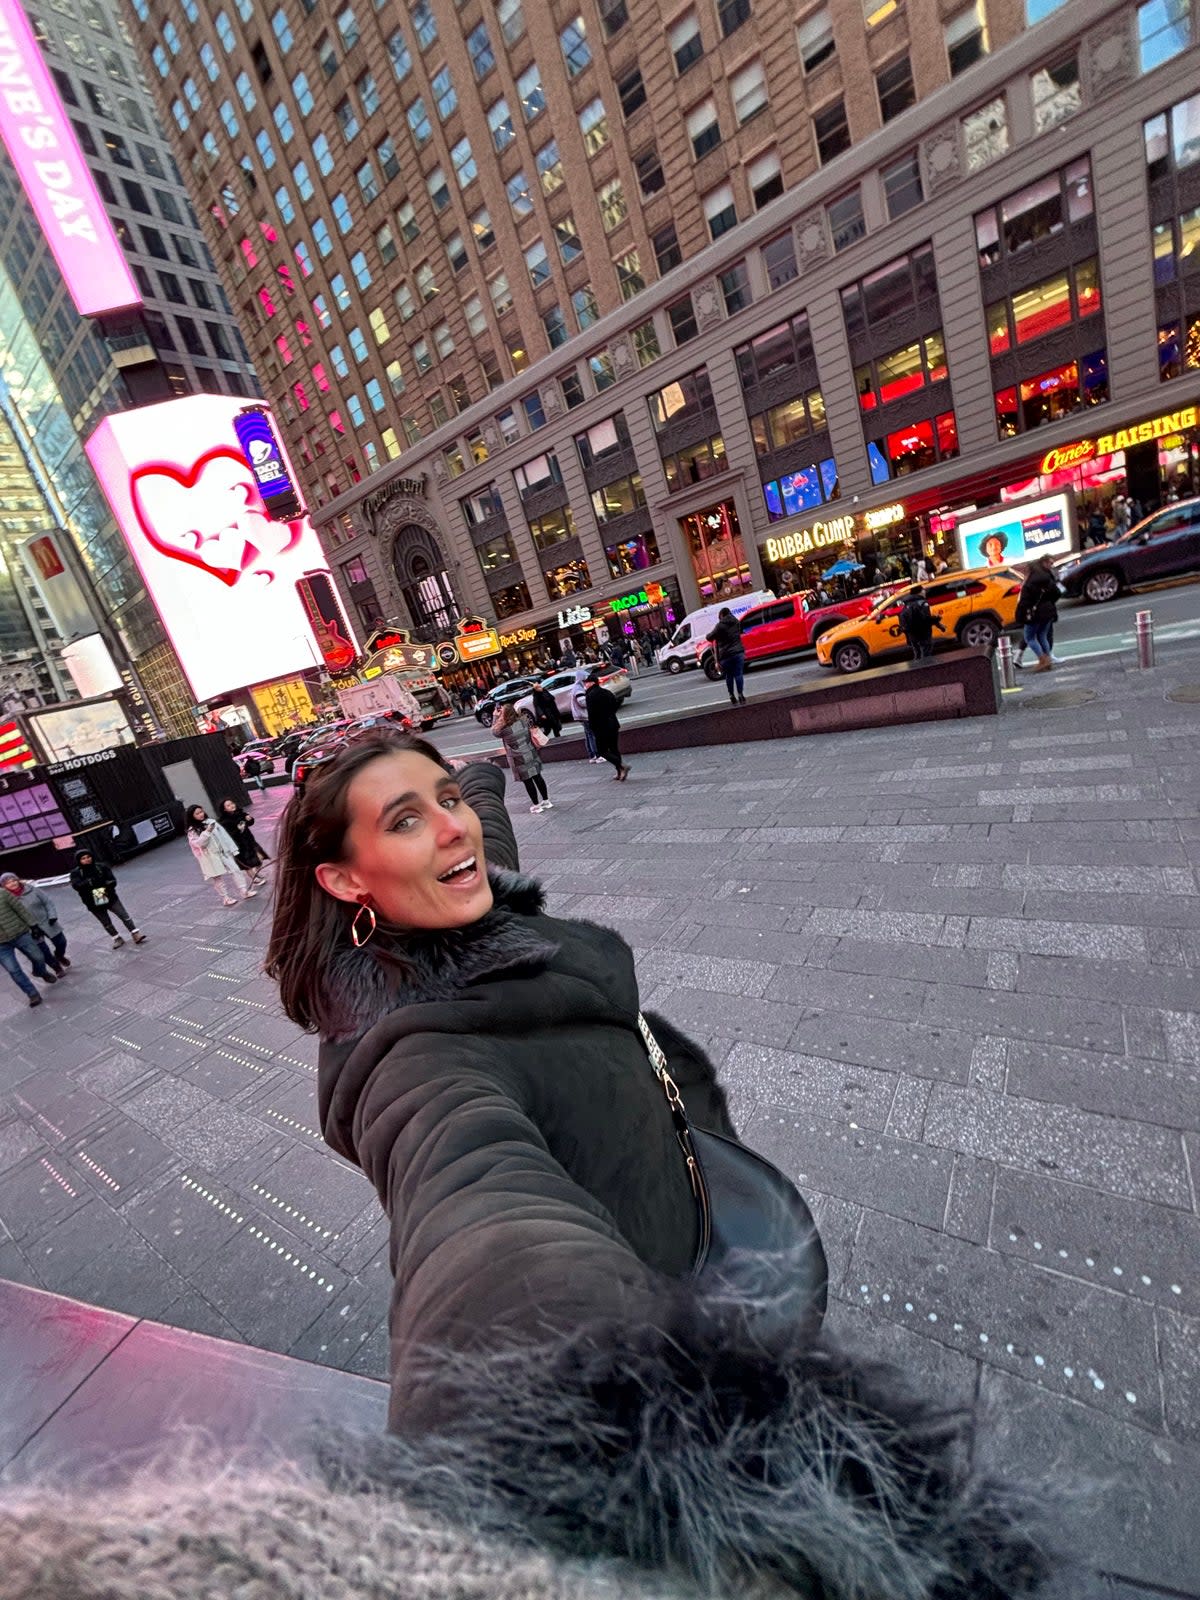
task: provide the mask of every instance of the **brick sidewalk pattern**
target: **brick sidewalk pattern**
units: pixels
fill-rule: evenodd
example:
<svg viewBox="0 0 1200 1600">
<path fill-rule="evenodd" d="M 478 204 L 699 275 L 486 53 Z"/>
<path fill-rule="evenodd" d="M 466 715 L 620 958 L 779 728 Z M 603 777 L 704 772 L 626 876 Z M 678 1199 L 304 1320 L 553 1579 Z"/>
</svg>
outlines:
<svg viewBox="0 0 1200 1600">
<path fill-rule="evenodd" d="M 811 1195 L 831 1254 L 833 1329 L 948 1398 L 984 1402 L 998 1464 L 1096 1482 L 1075 1529 L 1110 1580 L 1107 1595 L 1200 1595 L 1200 1215 L 1200 651 L 1180 645 L 1149 675 L 1114 656 L 1024 681 L 999 718 L 639 758 L 626 786 L 587 765 L 548 769 L 555 811 L 533 819 L 513 795 L 525 867 L 545 882 L 552 910 L 616 926 L 637 950 L 644 999 L 702 1040 L 721 1068 L 741 1130 Z M 387 1234 L 367 1181 L 323 1146 L 315 1126 L 315 1045 L 283 1017 L 261 970 L 267 898 L 224 910 L 179 841 L 126 864 L 120 886 L 152 942 L 114 952 L 66 888 L 57 891 L 77 964 L 34 1013 L 5 985 L 6 1049 L 0 1072 L 0 1276 L 111 1308 L 376 1377 L 386 1370 Z M 287 795 L 273 790 L 258 802 L 259 815 L 275 816 Z"/>
</svg>

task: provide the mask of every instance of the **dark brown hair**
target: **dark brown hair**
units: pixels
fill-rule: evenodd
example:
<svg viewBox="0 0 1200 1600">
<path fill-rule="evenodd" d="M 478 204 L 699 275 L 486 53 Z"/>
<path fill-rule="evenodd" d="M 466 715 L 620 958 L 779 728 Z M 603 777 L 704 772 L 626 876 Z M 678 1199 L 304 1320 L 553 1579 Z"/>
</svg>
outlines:
<svg viewBox="0 0 1200 1600">
<path fill-rule="evenodd" d="M 338 956 L 351 946 L 350 927 L 357 908 L 323 891 L 315 876 L 316 866 L 343 860 L 348 822 L 348 792 L 353 779 L 373 761 L 395 754 L 412 753 L 426 757 L 446 772 L 453 770 L 442 755 L 430 742 L 404 732 L 375 731 L 351 741 L 334 759 L 314 772 L 285 808 L 276 840 L 274 914 L 264 971 L 279 984 L 282 1007 L 290 1019 L 307 1030 L 333 1034 L 342 1020 L 336 998 L 334 969 Z"/>
</svg>

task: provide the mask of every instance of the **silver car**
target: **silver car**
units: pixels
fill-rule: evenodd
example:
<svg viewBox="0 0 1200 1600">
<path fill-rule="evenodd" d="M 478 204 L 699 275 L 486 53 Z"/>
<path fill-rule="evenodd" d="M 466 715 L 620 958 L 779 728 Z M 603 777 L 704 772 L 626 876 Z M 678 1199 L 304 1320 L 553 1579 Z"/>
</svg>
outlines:
<svg viewBox="0 0 1200 1600">
<path fill-rule="evenodd" d="M 572 720 L 571 697 L 577 681 L 578 669 L 564 669 L 543 679 L 539 686 L 551 694 L 564 721 Z M 630 680 L 624 668 L 601 666 L 601 685 L 610 690 L 622 704 L 632 693 Z M 516 709 L 534 714 L 531 691 L 516 701 Z"/>
</svg>

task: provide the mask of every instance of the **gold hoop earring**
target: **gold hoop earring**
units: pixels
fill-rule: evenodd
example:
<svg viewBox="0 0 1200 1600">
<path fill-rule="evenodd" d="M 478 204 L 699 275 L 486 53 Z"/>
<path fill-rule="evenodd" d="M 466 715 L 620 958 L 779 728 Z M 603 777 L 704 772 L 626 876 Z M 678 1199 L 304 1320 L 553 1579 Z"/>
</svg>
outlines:
<svg viewBox="0 0 1200 1600">
<path fill-rule="evenodd" d="M 376 931 L 377 923 L 376 914 L 365 897 L 360 903 L 351 924 L 351 934 L 352 942 L 356 948 L 360 948 L 370 941 Z M 360 933 L 359 921 L 364 911 L 369 919 L 369 926 L 365 934 Z"/>
</svg>

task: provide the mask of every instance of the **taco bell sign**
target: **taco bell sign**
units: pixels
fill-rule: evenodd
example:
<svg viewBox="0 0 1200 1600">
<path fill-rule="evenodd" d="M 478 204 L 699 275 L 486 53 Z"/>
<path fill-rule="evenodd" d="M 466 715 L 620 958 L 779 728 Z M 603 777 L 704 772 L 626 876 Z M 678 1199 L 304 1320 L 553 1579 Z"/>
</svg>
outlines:
<svg viewBox="0 0 1200 1600">
<path fill-rule="evenodd" d="M 304 508 L 292 483 L 282 450 L 267 412 L 259 407 L 244 407 L 234 419 L 234 429 L 269 516 L 274 520 L 291 521 L 304 514 Z"/>
<path fill-rule="evenodd" d="M 19 0 L 0 0 L 0 134 L 75 304 L 81 315 L 94 315 L 140 305 L 142 298 Z"/>
</svg>

